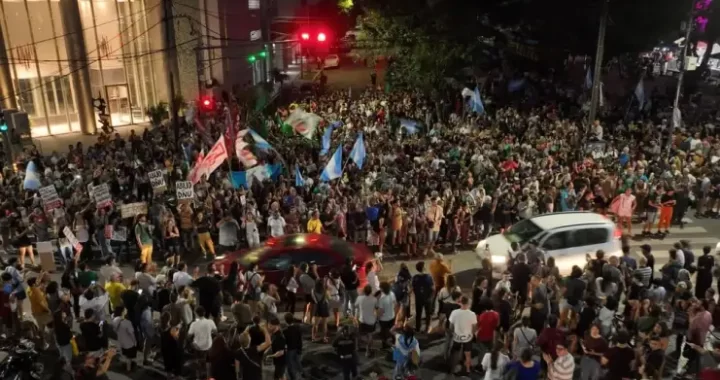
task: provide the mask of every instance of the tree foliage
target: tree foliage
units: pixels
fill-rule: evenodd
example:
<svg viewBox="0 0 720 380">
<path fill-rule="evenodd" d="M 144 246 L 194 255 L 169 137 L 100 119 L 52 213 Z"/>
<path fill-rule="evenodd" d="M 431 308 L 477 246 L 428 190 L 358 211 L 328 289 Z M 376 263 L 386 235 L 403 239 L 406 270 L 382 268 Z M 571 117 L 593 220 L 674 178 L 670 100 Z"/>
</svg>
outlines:
<svg viewBox="0 0 720 380">
<path fill-rule="evenodd" d="M 395 58 L 394 69 L 398 70 L 398 76 L 409 84 L 430 88 L 437 86 L 444 76 L 455 73 L 461 68 L 480 65 L 491 49 L 479 42 L 493 37 L 499 47 L 508 40 L 531 44 L 540 48 L 562 53 L 585 54 L 593 55 L 596 45 L 597 33 L 603 0 L 485 0 L 480 1 L 456 0 L 355 0 L 355 8 L 361 7 L 365 13 L 358 18 L 362 32 L 357 41 L 357 54 L 362 57 L 391 56 Z M 651 48 L 663 37 L 673 38 L 689 7 L 689 2 L 674 0 L 611 0 L 605 46 L 607 58 Z"/>
</svg>

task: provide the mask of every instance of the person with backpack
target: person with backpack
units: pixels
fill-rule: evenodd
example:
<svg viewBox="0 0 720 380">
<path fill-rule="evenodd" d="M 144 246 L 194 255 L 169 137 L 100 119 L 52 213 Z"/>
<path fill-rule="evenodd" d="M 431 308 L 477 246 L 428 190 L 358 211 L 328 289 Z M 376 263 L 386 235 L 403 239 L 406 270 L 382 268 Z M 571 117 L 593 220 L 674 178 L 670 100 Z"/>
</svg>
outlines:
<svg viewBox="0 0 720 380">
<path fill-rule="evenodd" d="M 245 293 L 246 299 L 251 308 L 254 313 L 258 312 L 258 306 L 257 304 L 260 299 L 260 295 L 262 287 L 263 276 L 257 271 L 257 263 L 251 263 L 245 273 L 246 285 Z"/>
<path fill-rule="evenodd" d="M 431 319 L 433 311 L 433 307 L 434 283 L 432 278 L 429 274 L 425 273 L 425 263 L 421 261 L 416 264 L 417 274 L 412 277 L 412 288 L 415 299 L 415 326 L 417 331 L 422 331 L 421 325 L 423 310 L 425 313 L 426 327 L 429 332 L 431 325 Z"/>
<path fill-rule="evenodd" d="M 412 277 L 406 264 L 402 263 L 395 281 L 392 285 L 392 292 L 395 296 L 398 307 L 395 312 L 398 322 L 403 322 L 410 314 L 410 299 L 409 290 Z"/>
<path fill-rule="evenodd" d="M 313 289 L 315 288 L 315 284 L 317 277 L 309 271 L 309 265 L 306 263 L 302 263 L 300 266 L 301 275 L 298 278 L 299 284 L 303 291 L 305 295 L 305 304 L 303 318 L 303 323 L 309 323 L 312 315 L 314 300 L 312 296 Z"/>
</svg>

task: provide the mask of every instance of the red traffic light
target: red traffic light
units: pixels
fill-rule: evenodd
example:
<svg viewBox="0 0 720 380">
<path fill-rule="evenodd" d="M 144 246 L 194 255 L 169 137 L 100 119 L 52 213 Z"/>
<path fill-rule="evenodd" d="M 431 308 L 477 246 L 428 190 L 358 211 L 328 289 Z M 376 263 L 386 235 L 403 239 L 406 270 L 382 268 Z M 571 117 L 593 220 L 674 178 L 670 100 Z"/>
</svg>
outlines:
<svg viewBox="0 0 720 380">
<path fill-rule="evenodd" d="M 327 37 L 326 34 L 321 32 L 321 33 L 318 34 L 317 39 L 319 42 L 323 42 L 326 41 Z"/>
<path fill-rule="evenodd" d="M 209 99 L 205 99 L 203 102 L 203 104 L 205 107 L 209 107 L 211 105 L 211 101 Z"/>
<path fill-rule="evenodd" d="M 304 40 L 309 40 L 310 36 L 309 33 L 302 33 L 301 35 L 301 39 Z"/>
<path fill-rule="evenodd" d="M 203 111 L 207 112 L 209 111 L 213 111 L 215 107 L 215 103 L 214 99 L 210 96 L 202 96 L 200 100 L 200 104 Z"/>
</svg>

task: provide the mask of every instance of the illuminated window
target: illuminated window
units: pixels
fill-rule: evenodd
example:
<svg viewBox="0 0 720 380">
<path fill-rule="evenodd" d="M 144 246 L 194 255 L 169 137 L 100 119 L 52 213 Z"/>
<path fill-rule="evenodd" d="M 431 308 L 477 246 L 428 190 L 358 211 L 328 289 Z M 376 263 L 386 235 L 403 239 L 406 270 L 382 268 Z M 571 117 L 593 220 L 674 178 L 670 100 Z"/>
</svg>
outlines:
<svg viewBox="0 0 720 380">
<path fill-rule="evenodd" d="M 251 10 L 256 9 L 260 9 L 260 0 L 248 0 L 248 8 Z"/>
</svg>

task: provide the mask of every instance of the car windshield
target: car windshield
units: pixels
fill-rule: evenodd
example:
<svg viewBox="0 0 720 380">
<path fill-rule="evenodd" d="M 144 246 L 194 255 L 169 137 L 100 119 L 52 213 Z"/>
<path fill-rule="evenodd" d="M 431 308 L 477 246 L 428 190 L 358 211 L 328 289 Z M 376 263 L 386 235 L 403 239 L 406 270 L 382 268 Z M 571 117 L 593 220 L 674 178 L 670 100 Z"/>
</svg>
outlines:
<svg viewBox="0 0 720 380">
<path fill-rule="evenodd" d="M 511 242 L 516 242 L 522 245 L 526 243 L 531 239 L 543 231 L 539 226 L 530 220 L 526 219 L 519 222 L 513 225 L 508 231 L 504 233 L 506 239 Z"/>
</svg>

